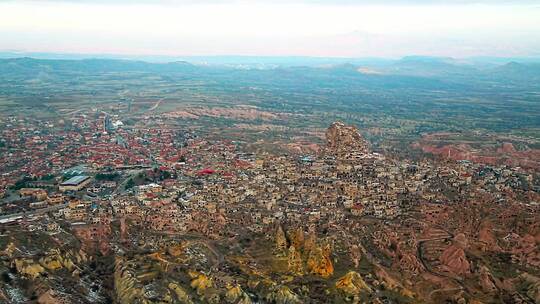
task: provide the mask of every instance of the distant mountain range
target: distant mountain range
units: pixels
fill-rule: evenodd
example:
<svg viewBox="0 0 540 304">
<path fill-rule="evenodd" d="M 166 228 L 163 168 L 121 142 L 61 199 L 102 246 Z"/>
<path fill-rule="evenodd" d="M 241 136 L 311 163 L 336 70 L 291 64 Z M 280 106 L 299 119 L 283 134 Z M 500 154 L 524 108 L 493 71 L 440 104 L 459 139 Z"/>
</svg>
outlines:
<svg viewBox="0 0 540 304">
<path fill-rule="evenodd" d="M 282 58 L 283 62 L 289 60 L 287 65 L 281 65 L 276 61 L 270 67 L 270 62 L 279 58 L 268 58 L 262 61 L 249 57 L 242 65 L 228 64 L 210 64 L 202 65 L 195 62 L 182 61 L 164 62 L 152 62 L 137 60 L 96 58 L 88 59 L 39 59 L 27 57 L 0 59 L 0 73 L 3 79 L 31 78 L 41 74 L 64 76 L 72 74 L 83 74 L 137 72 L 164 74 L 178 74 L 203 76 L 229 74 L 236 77 L 257 77 L 262 75 L 274 77 L 284 76 L 288 77 L 292 74 L 296 74 L 300 77 L 345 77 L 357 79 L 367 83 L 374 81 L 386 80 L 393 83 L 397 77 L 419 77 L 425 80 L 429 79 L 443 81 L 447 83 L 470 85 L 472 83 L 491 83 L 495 82 L 533 85 L 540 82 L 540 63 L 532 62 L 519 62 L 513 61 L 502 64 L 491 64 L 475 63 L 471 61 L 448 58 L 412 56 L 393 61 L 389 60 L 367 59 L 348 62 L 344 59 L 332 59 L 333 63 L 321 64 L 326 61 L 321 58 L 313 59 L 310 64 L 306 64 L 311 58 Z M 420 80 L 413 78 L 409 79 L 401 78 L 400 83 L 404 81 L 412 83 Z M 253 71 L 247 74 L 240 71 Z M 274 72 L 264 74 L 265 70 Z"/>
<path fill-rule="evenodd" d="M 138 71 L 151 72 L 174 72 L 176 71 L 195 68 L 196 67 L 186 62 L 180 61 L 165 63 L 153 63 L 142 61 L 111 59 L 82 59 L 78 60 L 68 59 L 39 59 L 25 57 L 21 58 L 0 59 L 0 71 L 4 76 L 9 74 L 26 73 L 33 74 L 41 72 L 59 73 L 60 74 L 75 72 L 80 73 L 119 72 L 134 72 Z"/>
<path fill-rule="evenodd" d="M 525 64 L 532 63 L 540 63 L 540 57 L 473 57 L 461 59 L 446 57 L 420 56 L 409 56 L 398 59 L 378 58 L 372 57 L 350 58 L 328 57 L 288 56 L 175 56 L 153 55 L 126 55 L 104 54 L 73 54 L 32 52 L 0 51 L 0 59 L 20 58 L 25 57 L 40 59 L 73 60 L 92 59 L 103 59 L 126 60 L 142 61 L 154 63 L 166 63 L 180 61 L 184 61 L 197 65 L 220 66 L 239 68 L 254 68 L 265 69 L 281 67 L 302 66 L 319 66 L 321 67 L 348 63 L 353 65 L 386 66 L 398 64 L 405 64 L 448 65 L 458 65 L 463 66 L 472 65 L 482 67 L 492 67 L 501 65 L 512 62 Z"/>
</svg>

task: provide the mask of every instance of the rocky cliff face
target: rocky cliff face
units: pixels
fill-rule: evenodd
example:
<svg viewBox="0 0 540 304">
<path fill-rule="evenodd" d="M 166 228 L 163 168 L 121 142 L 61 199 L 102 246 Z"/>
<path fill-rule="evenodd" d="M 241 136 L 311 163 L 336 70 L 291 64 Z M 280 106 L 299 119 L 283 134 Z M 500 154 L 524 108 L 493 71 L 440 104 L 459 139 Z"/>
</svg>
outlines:
<svg viewBox="0 0 540 304">
<path fill-rule="evenodd" d="M 519 279 L 520 278 L 526 286 L 527 290 L 527 295 L 532 299 L 534 299 L 535 303 L 540 303 L 540 278 L 525 273 L 525 274 L 520 275 Z"/>
<path fill-rule="evenodd" d="M 358 273 L 354 271 L 350 271 L 345 275 L 338 280 L 335 285 L 338 290 L 342 290 L 345 293 L 349 295 L 359 295 L 362 291 L 368 293 L 372 291 L 370 287 L 366 284 L 362 278 Z"/>
<path fill-rule="evenodd" d="M 275 240 L 276 244 L 276 249 L 277 249 L 279 253 L 283 253 L 287 251 L 288 243 L 285 233 L 281 225 L 278 225 L 276 232 Z"/>
<path fill-rule="evenodd" d="M 268 294 L 266 298 L 270 303 L 287 304 L 292 304 L 301 303 L 297 295 L 286 286 L 276 286 L 273 290 L 273 291 Z"/>
<path fill-rule="evenodd" d="M 353 152 L 365 153 L 369 153 L 369 143 L 364 139 L 355 126 L 348 126 L 341 122 L 335 122 L 326 130 L 326 141 L 327 139 L 325 150 L 328 153 L 336 154 L 341 155 Z"/>
<path fill-rule="evenodd" d="M 459 233 L 454 239 L 452 244 L 444 250 L 440 258 L 440 261 L 442 265 L 444 270 L 455 274 L 461 276 L 465 275 L 470 274 L 471 267 L 464 250 L 467 246 L 465 236 Z"/>
<path fill-rule="evenodd" d="M 0 248 L 0 303 L 41 303 L 45 304 L 68 303 L 78 303 L 77 299 L 85 299 L 89 302 L 104 302 L 107 298 L 98 287 L 103 281 L 90 272 L 97 269 L 90 266 L 95 264 L 94 258 L 87 255 L 78 245 L 75 239 L 64 238 L 69 241 L 66 246 L 62 246 L 58 240 L 45 233 L 37 232 L 31 237 L 12 237 L 4 248 Z M 5 297 L 6 293 L 9 298 Z"/>
<path fill-rule="evenodd" d="M 318 244 L 314 233 L 309 233 L 306 239 L 302 231 L 297 229 L 290 231 L 286 234 L 281 226 L 278 227 L 275 239 L 277 251 L 277 255 L 281 256 L 285 255 L 287 259 L 287 266 L 290 273 L 299 276 L 308 273 L 316 275 L 325 278 L 332 276 L 334 272 L 334 266 L 331 259 L 332 251 L 330 244 Z M 290 242 L 292 245 L 287 248 L 287 246 Z"/>
<path fill-rule="evenodd" d="M 99 252 L 104 255 L 108 254 L 110 250 L 110 243 L 109 241 L 111 233 L 111 228 L 109 224 L 94 224 L 90 225 L 84 225 L 73 229 L 74 235 L 78 237 L 81 242 L 83 249 L 87 252 Z"/>
<path fill-rule="evenodd" d="M 251 304 L 252 303 L 251 299 L 248 294 L 244 291 L 240 285 L 236 285 L 232 286 L 227 286 L 227 291 L 225 295 L 225 299 L 227 303 L 247 304 Z"/>
<path fill-rule="evenodd" d="M 13 261 L 13 265 L 18 273 L 32 279 L 35 279 L 49 272 L 53 272 L 62 269 L 66 269 L 69 273 L 79 269 L 78 264 L 84 263 L 88 262 L 88 258 L 85 252 L 81 250 L 77 251 L 69 250 L 71 251 L 62 252 L 57 249 L 52 249 L 39 259 L 29 258 L 15 258 Z"/>
<path fill-rule="evenodd" d="M 331 252 L 330 246 L 328 245 L 322 247 L 316 246 L 310 253 L 307 262 L 307 267 L 310 273 L 326 278 L 332 276 L 334 269 L 333 264 L 330 258 Z"/>
</svg>

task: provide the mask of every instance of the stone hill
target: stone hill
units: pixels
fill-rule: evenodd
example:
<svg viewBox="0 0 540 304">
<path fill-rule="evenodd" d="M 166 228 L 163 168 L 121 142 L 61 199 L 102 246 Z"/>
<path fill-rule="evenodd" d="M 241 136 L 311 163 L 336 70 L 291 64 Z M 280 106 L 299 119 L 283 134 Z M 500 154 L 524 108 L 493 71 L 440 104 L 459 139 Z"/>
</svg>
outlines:
<svg viewBox="0 0 540 304">
<path fill-rule="evenodd" d="M 363 137 L 355 126 L 345 124 L 341 122 L 335 122 L 326 130 L 326 152 L 340 155 L 353 152 L 362 153 L 366 154 L 370 152 L 369 144 Z"/>
</svg>

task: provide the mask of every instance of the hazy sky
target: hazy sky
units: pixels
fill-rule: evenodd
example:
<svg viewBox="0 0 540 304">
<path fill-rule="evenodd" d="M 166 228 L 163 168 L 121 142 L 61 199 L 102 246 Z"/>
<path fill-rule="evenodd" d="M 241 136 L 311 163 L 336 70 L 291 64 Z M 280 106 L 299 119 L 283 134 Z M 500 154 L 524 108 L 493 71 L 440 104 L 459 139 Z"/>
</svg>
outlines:
<svg viewBox="0 0 540 304">
<path fill-rule="evenodd" d="M 482 55 L 493 56 L 540 56 L 540 0 L 479 0 L 475 1 L 411 0 L 347 1 L 299 0 L 295 1 L 271 0 L 236 1 L 228 0 L 169 0 L 163 1 L 141 0 L 132 1 L 124 0 L 7 1 L 0 0 L 0 50 L 39 51 L 48 52 L 179 55 L 297 55 L 363 57 L 367 56 L 396 57 L 407 55 L 432 55 L 461 57 Z"/>
</svg>

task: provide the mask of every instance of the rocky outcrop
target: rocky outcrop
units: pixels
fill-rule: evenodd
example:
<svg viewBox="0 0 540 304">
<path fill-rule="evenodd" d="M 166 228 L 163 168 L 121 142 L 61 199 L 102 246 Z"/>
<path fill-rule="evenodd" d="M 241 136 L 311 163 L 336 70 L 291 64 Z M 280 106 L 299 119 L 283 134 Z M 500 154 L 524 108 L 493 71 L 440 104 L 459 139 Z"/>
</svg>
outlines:
<svg viewBox="0 0 540 304">
<path fill-rule="evenodd" d="M 142 255 L 129 259 L 119 256 L 115 258 L 114 287 L 114 297 L 115 303 L 128 304 L 166 304 L 180 303 L 191 304 L 195 303 L 187 290 L 177 281 L 169 277 L 160 276 L 165 273 L 155 269 L 160 263 L 148 258 L 149 255 Z M 202 282 L 204 278 L 199 277 L 200 274 L 194 272 L 194 281 L 199 280 L 193 284 L 195 289 L 200 289 L 202 294 L 205 290 L 203 287 L 208 284 Z M 205 296 L 204 303 L 212 303 Z"/>
<path fill-rule="evenodd" d="M 406 288 L 396 279 L 391 276 L 383 267 L 377 266 L 375 269 L 375 275 L 381 283 L 386 289 L 392 290 L 400 294 L 404 297 L 410 298 L 414 298 L 416 295 L 410 290 Z"/>
<path fill-rule="evenodd" d="M 478 233 L 478 239 L 483 245 L 483 249 L 487 251 L 500 251 L 501 249 L 494 234 L 492 224 L 491 222 L 485 222 L 481 227 Z"/>
<path fill-rule="evenodd" d="M 480 287 L 481 285 L 483 291 L 487 293 L 492 293 L 498 290 L 497 289 L 493 276 L 487 267 L 483 266 L 481 266 L 479 272 L 479 279 Z"/>
<path fill-rule="evenodd" d="M 266 300 L 271 303 L 284 304 L 292 304 L 301 303 L 301 302 L 298 296 L 286 286 L 275 286 L 271 292 L 267 295 Z"/>
<path fill-rule="evenodd" d="M 522 273 L 519 277 L 527 286 L 527 296 L 535 301 L 535 303 L 540 303 L 540 278 L 534 276 L 527 273 Z"/>
<path fill-rule="evenodd" d="M 200 298 L 203 303 L 222 303 L 221 298 L 214 284 L 214 280 L 210 277 L 202 273 L 194 271 L 190 271 L 189 274 L 192 279 L 190 286 L 195 289 Z"/>
<path fill-rule="evenodd" d="M 418 274 L 424 270 L 423 266 L 414 254 L 408 253 L 403 253 L 399 259 L 399 267 L 400 269 L 414 274 Z"/>
<path fill-rule="evenodd" d="M 331 253 L 330 245 L 327 245 L 323 247 L 316 246 L 309 254 L 307 262 L 307 267 L 309 272 L 316 275 L 326 278 L 330 277 L 334 273 L 334 268 L 330 257 Z"/>
<path fill-rule="evenodd" d="M 351 271 L 336 281 L 335 285 L 337 289 L 343 292 L 348 295 L 358 295 L 362 292 L 370 293 L 372 291 L 370 287 L 366 284 L 362 278 L 356 271 Z"/>
<path fill-rule="evenodd" d="M 136 275 L 128 266 L 123 258 L 117 257 L 115 261 L 114 284 L 115 291 L 117 303 L 125 304 L 138 303 L 142 299 L 143 295 L 141 286 L 136 277 Z"/>
<path fill-rule="evenodd" d="M 179 284 L 175 282 L 172 282 L 168 284 L 168 288 L 173 291 L 174 295 L 175 295 L 177 300 L 181 303 L 188 304 L 193 304 L 193 302 L 185 290 Z"/>
<path fill-rule="evenodd" d="M 453 273 L 457 275 L 465 275 L 470 273 L 470 264 L 465 254 L 464 250 L 457 245 L 453 244 L 446 248 L 439 259 L 442 265 L 444 270 Z"/>
<path fill-rule="evenodd" d="M 353 262 L 355 268 L 358 268 L 362 255 L 360 248 L 358 245 L 352 245 L 349 250 L 349 254 L 352 262 Z"/>
<path fill-rule="evenodd" d="M 277 248 L 278 252 L 282 253 L 287 251 L 288 245 L 287 239 L 284 231 L 281 225 L 278 225 L 275 238 L 276 246 L 276 250 Z"/>
<path fill-rule="evenodd" d="M 459 276 L 469 275 L 470 273 L 471 266 L 465 254 L 464 248 L 468 246 L 466 237 L 462 234 L 459 234 L 454 237 L 452 244 L 443 251 L 439 259 L 442 265 L 443 270 L 450 272 Z"/>
<path fill-rule="evenodd" d="M 196 289 L 198 295 L 203 295 L 205 291 L 206 290 L 210 288 L 213 287 L 213 280 L 204 274 L 195 272 L 190 272 L 190 276 L 193 278 L 190 285 L 193 289 Z"/>
<path fill-rule="evenodd" d="M 40 304 L 62 304 L 71 303 L 71 301 L 62 295 L 56 293 L 52 290 L 48 290 L 40 295 L 38 298 L 37 303 Z"/>
<path fill-rule="evenodd" d="M 80 270 L 79 265 L 88 261 L 89 259 L 84 251 L 72 249 L 66 251 L 62 251 L 59 249 L 51 249 L 41 257 L 13 258 L 11 261 L 12 266 L 16 269 L 19 274 L 31 279 L 35 279 L 50 272 L 54 272 L 61 269 L 65 269 L 72 274 L 77 274 L 76 270 Z M 8 245 L 8 249 L 16 251 L 15 245 Z"/>
<path fill-rule="evenodd" d="M 6 247 L 1 253 L 1 255 L 4 255 L 8 257 L 8 258 L 12 258 L 16 252 L 20 252 L 20 251 L 13 242 L 10 242 Z"/>
<path fill-rule="evenodd" d="M 368 142 L 364 139 L 355 126 L 348 126 L 341 122 L 335 122 L 326 130 L 326 140 L 327 140 L 325 149 L 327 153 L 339 154 L 340 155 L 349 153 L 353 151 L 363 153 L 369 153 L 369 146 Z"/>
<path fill-rule="evenodd" d="M 300 227 L 295 229 L 289 232 L 291 244 L 293 246 L 297 249 L 301 248 L 304 244 L 305 239 L 304 230 Z"/>
<path fill-rule="evenodd" d="M 296 246 L 291 246 L 289 247 L 288 256 L 288 268 L 290 272 L 296 275 L 301 275 L 303 272 L 303 265 L 302 258 L 300 252 L 294 247 Z"/>
<path fill-rule="evenodd" d="M 246 304 L 251 304 L 252 302 L 249 296 L 241 287 L 240 285 L 235 285 L 233 286 L 229 286 L 227 287 L 227 291 L 225 295 L 225 299 L 227 303 Z"/>
<path fill-rule="evenodd" d="M 14 262 L 17 272 L 29 278 L 34 279 L 46 272 L 45 268 L 38 263 L 31 259 L 26 259 L 22 258 L 20 259 L 15 259 Z"/>
<path fill-rule="evenodd" d="M 61 252 L 57 249 L 53 249 L 44 257 L 40 258 L 39 263 L 48 270 L 53 271 L 59 269 L 64 268 L 71 272 L 78 268 L 78 264 L 87 262 L 89 259 L 85 252 L 81 250 L 77 251 L 73 251 Z"/>
</svg>

